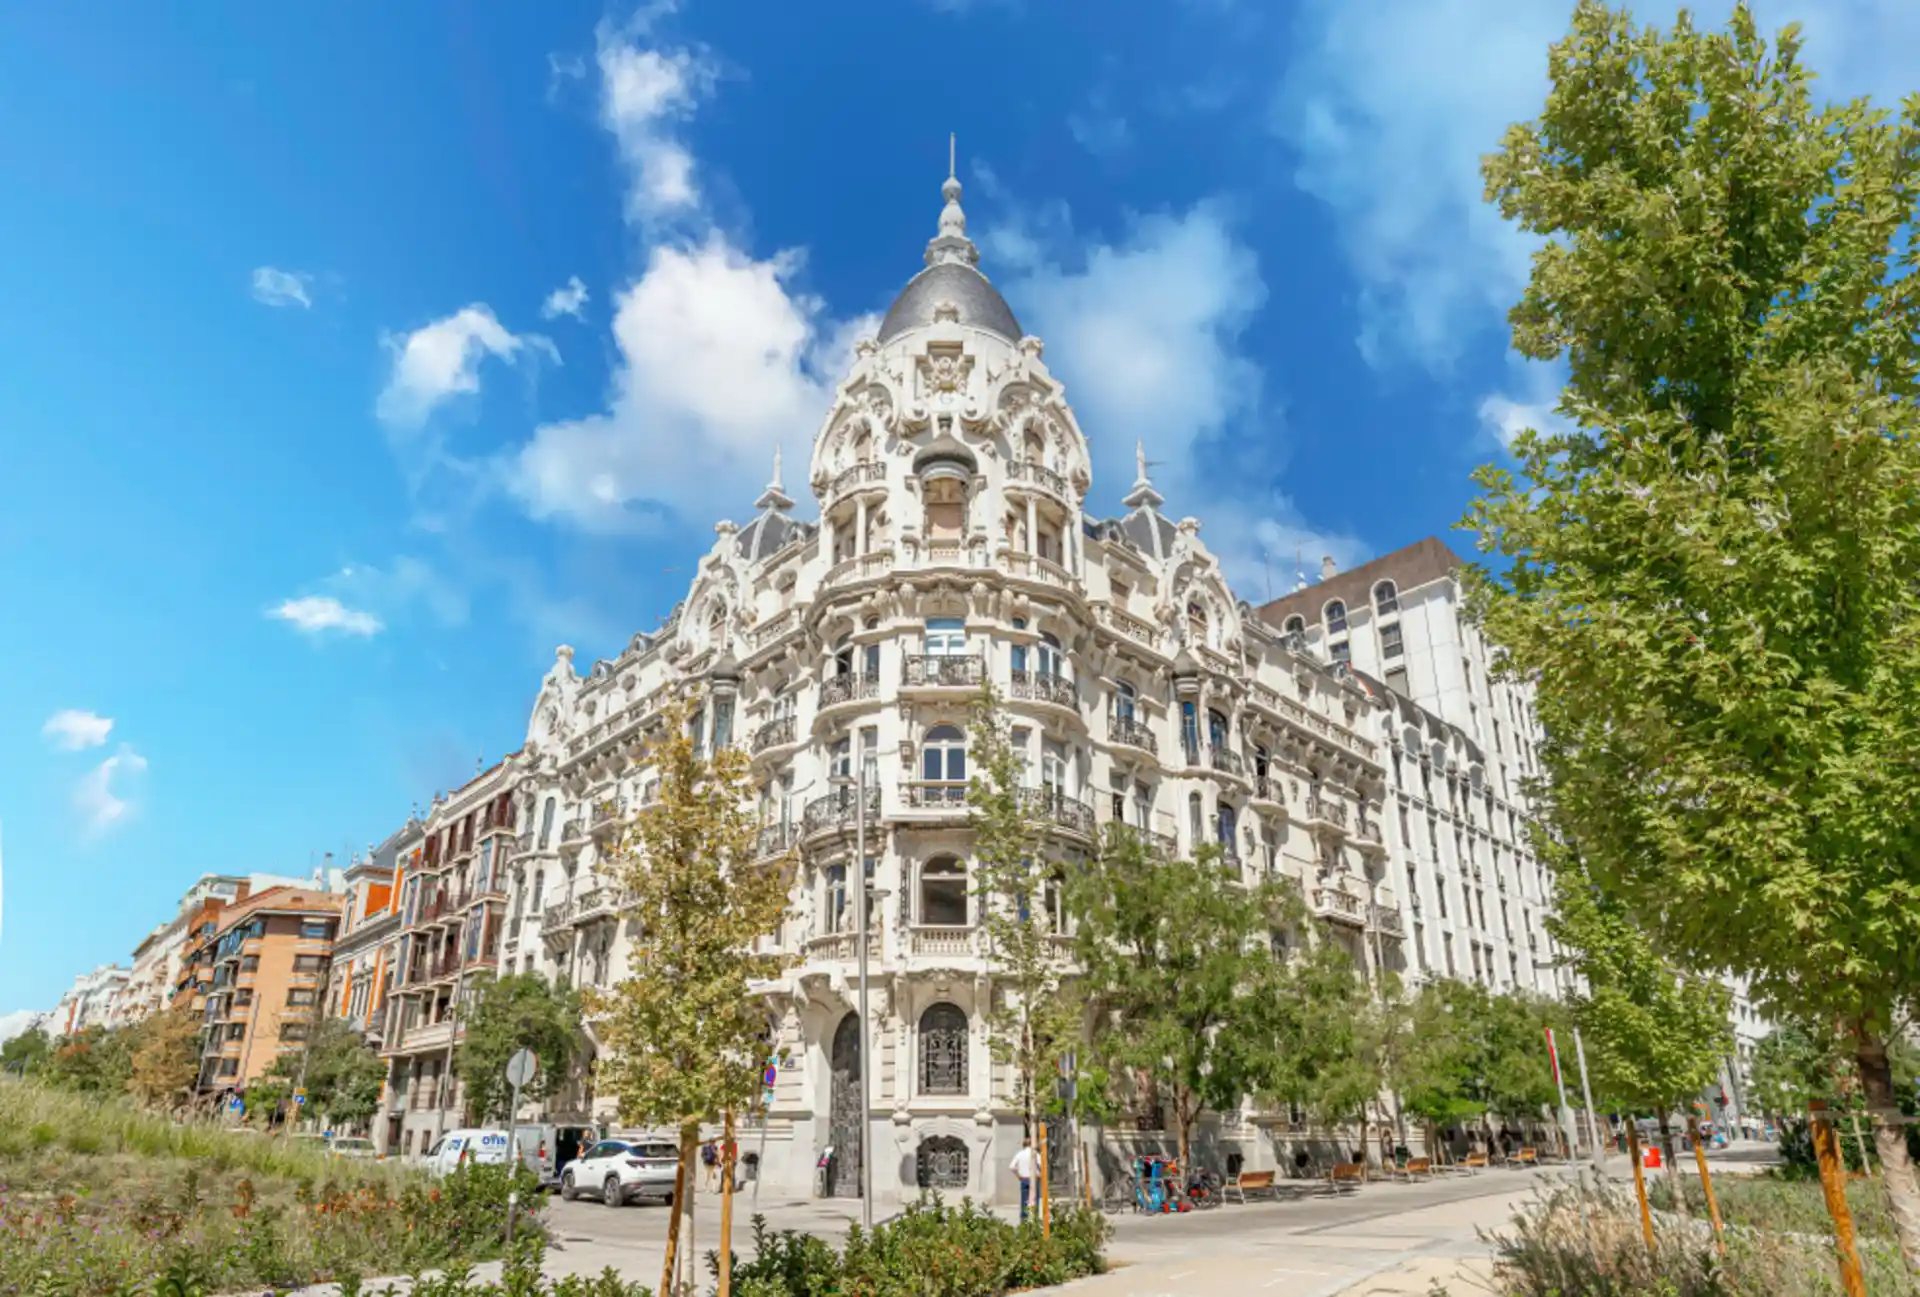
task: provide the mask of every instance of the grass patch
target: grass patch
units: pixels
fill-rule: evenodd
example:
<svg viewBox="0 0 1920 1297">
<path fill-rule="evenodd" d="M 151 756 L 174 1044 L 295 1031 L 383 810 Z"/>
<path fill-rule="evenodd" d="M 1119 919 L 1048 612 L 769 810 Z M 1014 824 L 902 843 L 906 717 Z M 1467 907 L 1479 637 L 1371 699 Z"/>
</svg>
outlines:
<svg viewBox="0 0 1920 1297">
<path fill-rule="evenodd" d="M 1832 1225 L 1818 1181 L 1790 1180 L 1767 1175 L 1715 1176 L 1713 1183 L 1724 1222 L 1764 1232 L 1831 1236 Z M 1856 1232 L 1861 1237 L 1893 1240 L 1896 1236 L 1885 1190 L 1877 1176 L 1848 1181 L 1847 1197 Z M 1692 1215 L 1705 1220 L 1707 1213 L 1704 1191 L 1696 1178 L 1682 1177 L 1683 1190 Z M 1650 1186 L 1649 1197 L 1657 1209 L 1673 1210 L 1673 1196 L 1665 1178 Z"/>
<path fill-rule="evenodd" d="M 206 1122 L 175 1123 L 124 1103 L 104 1102 L 17 1081 L 0 1081 L 0 1131 L 23 1132 L 23 1138 L 0 1141 L 0 1293 L 53 1297 L 122 1297 L 149 1292 L 157 1276 L 189 1273 L 208 1292 L 287 1286 L 367 1274 L 392 1274 L 493 1256 L 500 1245 L 508 1180 L 505 1168 L 483 1168 L 436 1183 L 401 1165 L 331 1159 L 313 1142 L 234 1134 Z M 522 1194 L 537 1209 L 544 1199 Z"/>
<path fill-rule="evenodd" d="M 1521 1207 L 1510 1226 L 1487 1237 L 1496 1249 L 1493 1289 L 1505 1297 L 1622 1297 L 1652 1293 L 1664 1297 L 1823 1297 L 1841 1292 L 1833 1251 L 1823 1239 L 1749 1228 L 1728 1229 L 1726 1256 L 1719 1255 L 1706 1221 L 1663 1223 L 1656 1233 L 1656 1251 L 1649 1254 L 1631 1193 L 1612 1185 L 1599 1188 L 1589 1183 L 1547 1190 Z M 1920 1297 L 1891 1239 L 1871 1238 L 1859 1243 L 1868 1289 L 1878 1297 Z"/>
</svg>

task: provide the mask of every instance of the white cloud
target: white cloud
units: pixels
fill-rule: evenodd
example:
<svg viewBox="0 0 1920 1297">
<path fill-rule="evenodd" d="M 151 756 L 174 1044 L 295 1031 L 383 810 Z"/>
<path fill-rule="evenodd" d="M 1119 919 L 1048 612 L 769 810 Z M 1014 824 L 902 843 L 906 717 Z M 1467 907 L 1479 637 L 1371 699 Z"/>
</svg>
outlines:
<svg viewBox="0 0 1920 1297">
<path fill-rule="evenodd" d="M 1185 474 L 1194 443 L 1258 412 L 1262 396 L 1263 370 L 1239 349 L 1240 334 L 1267 298 L 1257 259 L 1215 208 L 1202 204 L 1183 214 L 1138 218 L 1121 242 L 1087 244 L 1068 265 L 1042 258 L 1003 285 L 1025 328 L 1046 340 L 1048 365 L 1067 384 L 1069 398 L 1094 448 L 1096 492 L 1118 499 L 1134 480 L 1134 443 L 1144 441 L 1149 455 Z M 1066 223 L 1064 211 L 1055 220 L 1056 229 Z"/>
<path fill-rule="evenodd" d="M 1446 373 L 1476 336 L 1505 340 L 1504 315 L 1526 284 L 1534 241 L 1504 222 L 1484 199 L 1479 159 L 1497 148 L 1508 124 L 1538 116 L 1548 90 L 1547 47 L 1568 31 L 1567 0 L 1310 0 L 1297 19 L 1271 124 L 1300 154 L 1296 183 L 1328 204 L 1338 219 L 1344 251 L 1360 283 L 1360 350 L 1378 368 L 1408 360 L 1435 373 Z M 1888 108 L 1912 85 L 1912 50 L 1920 45 L 1920 8 L 1905 0 L 1832 0 L 1806 13 L 1804 61 L 1823 73 L 1815 94 L 1875 93 Z M 1756 5 L 1762 29 L 1769 32 L 1801 15 L 1776 0 Z M 1635 9 L 1640 20 L 1670 26 L 1676 5 L 1664 2 Z M 1728 3 L 1694 5 L 1702 27 L 1725 23 Z"/>
<path fill-rule="evenodd" d="M 668 510 L 696 518 L 743 507 L 764 479 L 776 441 L 807 435 L 823 415 L 835 380 L 850 358 L 849 327 L 828 320 L 818 299 L 792 291 L 789 282 L 801 265 L 797 252 L 756 261 L 714 230 L 698 245 L 656 245 L 639 280 L 615 295 L 614 336 L 620 359 L 616 391 L 609 411 L 588 418 L 542 426 L 508 467 L 511 484 L 533 517 L 565 519 L 592 531 L 616 531 L 652 525 Z"/>
<path fill-rule="evenodd" d="M 423 606 L 443 626 L 459 626 L 465 623 L 470 608 L 465 594 L 433 565 L 415 556 L 401 554 L 385 565 L 348 564 L 325 582 L 326 588 L 335 591 L 343 604 L 368 611 L 382 624 L 418 605 Z"/>
<path fill-rule="evenodd" d="M 252 271 L 251 288 L 253 298 L 262 304 L 275 307 L 297 306 L 311 309 L 312 303 L 308 290 L 313 277 L 306 274 L 278 269 L 270 266 L 261 266 Z"/>
<path fill-rule="evenodd" d="M 479 364 L 489 355 L 512 362 L 531 349 L 544 353 L 558 364 L 558 353 L 549 340 L 534 334 L 517 335 L 504 328 L 487 305 L 476 303 L 401 337 L 385 338 L 393 363 L 388 383 L 375 406 L 380 418 L 395 428 L 417 428 L 441 405 L 452 397 L 480 392 Z"/>
<path fill-rule="evenodd" d="M 1571 424 L 1554 411 L 1566 376 L 1564 363 L 1548 365 L 1528 361 L 1511 351 L 1508 358 L 1509 379 L 1504 390 L 1489 392 L 1478 402 L 1477 413 L 1483 432 L 1504 449 L 1510 449 L 1516 437 L 1525 430 L 1551 435 L 1568 431 Z"/>
<path fill-rule="evenodd" d="M 331 595 L 315 595 L 288 599 L 266 612 L 270 618 L 286 621 L 304 634 L 319 635 L 334 631 L 349 635 L 372 637 L 384 628 L 382 621 L 372 613 L 347 606 Z"/>
<path fill-rule="evenodd" d="M 704 520 L 718 514 L 742 515 L 766 478 L 775 444 L 801 442 L 818 424 L 849 361 L 853 338 L 877 327 L 872 319 L 837 320 L 796 284 L 805 262 L 800 249 L 757 258 L 710 217 L 695 179 L 699 167 L 677 133 L 716 83 L 716 64 L 703 51 L 644 43 L 653 14 L 617 31 L 603 27 L 597 35 L 603 124 L 617 140 L 628 184 L 627 216 L 643 238 L 644 260 L 637 278 L 612 293 L 612 332 L 617 355 L 612 396 L 604 412 L 538 427 L 527 443 L 502 461 L 498 470 L 529 515 L 604 534 L 660 527 L 670 517 Z"/>
<path fill-rule="evenodd" d="M 1109 109 L 1103 96 L 1097 96 L 1084 108 L 1071 112 L 1067 120 L 1069 129 L 1075 140 L 1090 153 L 1101 157 L 1113 156 L 1126 150 L 1132 142 L 1132 134 L 1127 118 Z"/>
<path fill-rule="evenodd" d="M 113 720 L 90 711 L 75 709 L 64 709 L 53 714 L 43 725 L 42 734 L 56 747 L 67 752 L 102 746 L 106 743 L 114 724 Z"/>
<path fill-rule="evenodd" d="M 549 293 L 544 301 L 540 312 L 543 318 L 552 319 L 564 314 L 577 319 L 583 319 L 583 309 L 589 297 L 587 288 L 578 276 L 570 276 L 567 283 Z"/>
<path fill-rule="evenodd" d="M 686 48 L 670 49 L 645 48 L 637 41 L 647 27 L 644 20 L 619 31 L 604 24 L 597 34 L 597 62 L 602 78 L 601 121 L 615 137 L 629 172 L 627 207 L 629 219 L 645 223 L 699 210 L 700 196 L 692 154 L 677 134 L 677 125 L 690 116 L 700 100 L 712 91 L 718 68 L 701 52 Z"/>
<path fill-rule="evenodd" d="M 83 835 L 89 838 L 100 837 L 127 819 L 135 809 L 133 803 L 116 790 L 116 784 L 130 780 L 145 772 L 149 762 L 130 747 L 123 744 L 118 753 L 103 760 L 79 781 L 74 790 L 72 802 L 82 817 Z"/>
</svg>

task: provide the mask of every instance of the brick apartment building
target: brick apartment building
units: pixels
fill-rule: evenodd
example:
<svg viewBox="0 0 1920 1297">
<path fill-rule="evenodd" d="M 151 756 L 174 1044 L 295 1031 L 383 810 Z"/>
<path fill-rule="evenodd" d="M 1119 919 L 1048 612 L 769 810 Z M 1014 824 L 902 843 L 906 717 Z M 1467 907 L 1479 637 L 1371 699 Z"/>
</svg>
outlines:
<svg viewBox="0 0 1920 1297">
<path fill-rule="evenodd" d="M 302 1048 L 320 1014 L 344 897 L 309 888 L 272 887 L 224 909 L 210 935 L 202 937 L 186 962 L 196 981 L 205 973 L 201 1012 L 203 1049 L 199 1088 L 201 1096 L 215 1099 L 242 1092 L 282 1055 Z"/>
</svg>

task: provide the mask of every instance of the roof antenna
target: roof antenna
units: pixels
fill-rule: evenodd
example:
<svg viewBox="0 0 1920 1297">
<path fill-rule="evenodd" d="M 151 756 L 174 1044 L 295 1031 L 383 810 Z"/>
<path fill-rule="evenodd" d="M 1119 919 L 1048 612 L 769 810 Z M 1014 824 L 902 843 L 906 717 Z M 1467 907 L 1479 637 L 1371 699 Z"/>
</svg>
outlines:
<svg viewBox="0 0 1920 1297">
<path fill-rule="evenodd" d="M 957 179 L 956 161 L 957 135 L 950 132 L 949 151 L 949 179 Z"/>
</svg>

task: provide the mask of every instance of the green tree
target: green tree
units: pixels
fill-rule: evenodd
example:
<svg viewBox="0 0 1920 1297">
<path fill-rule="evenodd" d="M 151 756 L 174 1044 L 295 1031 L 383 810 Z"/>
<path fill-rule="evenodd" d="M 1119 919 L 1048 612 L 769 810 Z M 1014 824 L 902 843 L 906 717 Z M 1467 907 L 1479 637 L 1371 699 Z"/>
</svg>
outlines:
<svg viewBox="0 0 1920 1297">
<path fill-rule="evenodd" d="M 129 1028 L 127 1091 L 139 1102 L 151 1108 L 172 1108 L 190 1099 L 198 1080 L 201 1050 L 200 1025 L 190 1013 L 172 1009 L 156 1013 Z"/>
<path fill-rule="evenodd" d="M 1750 1092 L 1762 1110 L 1780 1122 L 1803 1115 L 1810 1100 L 1818 1100 L 1837 1106 L 1841 1098 L 1835 1077 L 1845 1065 L 1844 1042 L 1830 1032 L 1818 1033 L 1803 1024 L 1785 1020 L 1756 1045 L 1751 1066 Z"/>
<path fill-rule="evenodd" d="M 1075 980 L 1070 946 L 1057 938 L 1047 893 L 1061 885 L 1045 852 L 1055 840 L 1056 817 L 1072 810 L 1051 788 L 1022 788 L 1023 760 L 1012 744 L 1007 722 L 991 683 L 984 685 L 971 713 L 968 757 L 972 773 L 968 791 L 969 819 L 975 834 L 974 888 L 993 962 L 993 994 L 987 1014 L 992 1056 L 1011 1065 L 1026 1128 L 1033 1132 L 1049 1096 L 1042 1093 L 1043 1079 L 1052 1077 L 1063 1055 L 1084 1040 L 1084 1002 Z"/>
<path fill-rule="evenodd" d="M 463 1042 L 460 1047 L 460 1073 L 466 1079 L 468 1114 L 481 1122 L 507 1118 L 512 1092 L 504 1077 L 508 1060 L 521 1048 L 532 1050 L 541 1065 L 533 1082 L 522 1089 L 523 1101 L 538 1101 L 553 1093 L 572 1071 L 581 1043 L 581 1007 L 577 992 L 555 988 L 539 973 L 509 974 L 479 983 L 465 1013 Z"/>
<path fill-rule="evenodd" d="M 45 1065 L 53 1050 L 52 1039 L 43 1027 L 37 1025 L 0 1044 L 0 1069 L 17 1075 L 37 1070 Z"/>
<path fill-rule="evenodd" d="M 1731 993 L 1721 981 L 1681 971 L 1662 957 L 1628 911 L 1592 883 L 1582 861 L 1562 849 L 1554 852 L 1557 911 L 1548 921 L 1548 931 L 1563 948 L 1585 987 L 1572 999 L 1572 1008 L 1587 1043 L 1594 1088 L 1604 1102 L 1635 1114 L 1651 1112 L 1657 1116 L 1664 1164 L 1676 1204 L 1685 1211 L 1684 1195 L 1679 1194 L 1670 1116 L 1717 1080 L 1720 1061 L 1732 1048 Z"/>
<path fill-rule="evenodd" d="M 338 1018 L 324 1017 L 313 1025 L 304 1049 L 279 1056 L 266 1074 L 291 1085 L 302 1084 L 307 1094 L 304 1110 L 318 1119 L 324 1129 L 338 1125 L 362 1130 L 378 1109 L 387 1069 L 377 1052 L 351 1023 Z"/>
<path fill-rule="evenodd" d="M 1448 978 L 1423 985 L 1408 1005 L 1407 1041 L 1388 1069 L 1387 1080 L 1399 1098 L 1401 1110 L 1424 1124 L 1427 1149 L 1441 1149 L 1440 1129 L 1477 1123 L 1486 1110 L 1474 1078 L 1478 1076 L 1476 1034 L 1456 1026 L 1455 999 L 1477 1003 L 1476 989 Z"/>
<path fill-rule="evenodd" d="M 126 1094 L 131 1074 L 131 1034 L 123 1029 L 110 1029 L 96 1025 L 56 1042 L 42 1074 L 50 1084 L 81 1093 L 106 1096 Z"/>
<path fill-rule="evenodd" d="M 1258 1035 L 1273 1061 L 1264 1090 L 1274 1098 L 1304 1108 L 1320 1124 L 1334 1127 L 1357 1121 L 1364 1151 L 1369 1109 L 1378 1100 L 1383 1082 L 1379 1058 L 1369 1047 L 1369 1019 L 1373 1008 L 1366 978 L 1344 946 L 1324 934 L 1303 953 L 1290 961 L 1274 992 L 1256 1001 Z"/>
<path fill-rule="evenodd" d="M 747 755 L 737 747 L 722 748 L 706 760 L 693 735 L 704 713 L 691 696 L 678 703 L 644 761 L 659 785 L 657 795 L 626 828 L 610 863 L 628 898 L 624 914 L 634 922 L 626 977 L 607 992 L 587 992 L 586 1005 L 606 1046 L 598 1071 L 599 1089 L 615 1096 L 623 1122 L 671 1126 L 679 1130 L 681 1167 L 692 1173 L 702 1121 L 749 1108 L 759 1094 L 768 1027 L 768 1010 L 753 988 L 779 971 L 779 958 L 755 952 L 759 939 L 774 932 L 786 911 L 790 872 L 785 863 L 755 866 L 751 771 Z M 670 1291 L 681 1222 L 693 1195 L 680 1194 L 670 1220 L 663 1291 Z"/>
<path fill-rule="evenodd" d="M 1516 471 L 1486 467 L 1468 522 L 1493 560 L 1478 582 L 1477 607 L 1509 670 L 1537 684 L 1545 816 L 1586 852 L 1597 879 L 1681 965 L 1740 972 L 1776 1012 L 1840 1024 L 1875 1112 L 1895 1112 L 1888 1043 L 1896 1012 L 1920 987 L 1920 772 L 1910 750 L 1920 723 L 1920 440 L 1920 282 L 1908 236 L 1920 204 L 1920 99 L 1895 122 L 1863 100 L 1816 108 L 1794 27 L 1767 42 L 1742 4 L 1725 32 L 1637 28 L 1624 13 L 1584 0 L 1550 58 L 1551 90 L 1539 119 L 1512 128 L 1485 166 L 1488 193 L 1506 217 L 1544 241 L 1511 324 L 1521 354 L 1568 367 L 1557 430 L 1515 440 Z M 1920 1270 L 1920 1195 L 1897 1121 L 1875 1122 L 1896 1231 L 1910 1267 Z"/>
<path fill-rule="evenodd" d="M 1119 825 L 1109 825 L 1094 863 L 1070 878 L 1066 901 L 1079 926 L 1074 941 L 1089 1007 L 1094 1057 L 1115 1073 L 1152 1078 L 1156 1091 L 1170 1102 L 1183 1167 L 1191 1165 L 1191 1131 L 1203 1111 L 1231 1112 L 1273 1074 L 1273 1061 L 1255 1025 L 1259 999 L 1279 993 L 1285 967 L 1273 955 L 1269 933 L 1291 916 L 1283 890 L 1270 882 L 1248 887 L 1222 864 L 1216 847 L 1203 848 L 1198 860 L 1155 861 L 1139 835 Z"/>
</svg>

